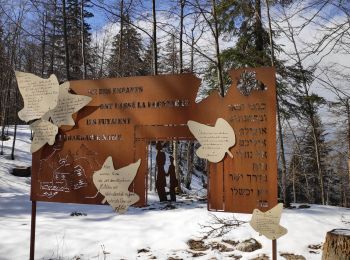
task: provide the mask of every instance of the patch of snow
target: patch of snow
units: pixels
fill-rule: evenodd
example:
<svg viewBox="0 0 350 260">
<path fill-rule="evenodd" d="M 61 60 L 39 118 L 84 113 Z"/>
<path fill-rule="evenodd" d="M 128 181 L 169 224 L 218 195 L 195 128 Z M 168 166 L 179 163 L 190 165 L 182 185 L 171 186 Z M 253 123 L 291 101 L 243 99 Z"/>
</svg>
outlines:
<svg viewBox="0 0 350 260">
<path fill-rule="evenodd" d="M 42 202 L 37 202 L 36 259 L 86 259 L 149 259 L 153 256 L 159 259 L 166 259 L 170 257 L 188 259 L 193 259 L 193 252 L 189 250 L 187 243 L 188 239 L 200 239 L 203 235 L 203 230 L 200 225 L 207 224 L 213 214 L 219 217 L 230 218 L 233 213 L 222 213 L 208 212 L 206 203 L 179 197 L 176 203 L 159 203 L 156 193 L 151 192 L 148 199 L 149 206 L 145 208 L 130 208 L 126 214 L 118 215 L 108 206 L 52 203 Z M 11 168 L 19 165 L 30 166 L 31 156 L 29 152 L 30 136 L 28 128 L 20 127 L 19 139 L 16 143 L 16 160 L 12 161 L 7 159 L 7 155 L 0 157 L 0 259 L 4 260 L 23 259 L 28 259 L 29 255 L 31 204 L 29 196 L 30 187 L 28 178 L 18 178 L 9 174 Z M 277 241 L 278 254 L 283 253 L 292 253 L 303 256 L 309 260 L 321 259 L 321 250 L 316 250 L 317 254 L 309 252 L 308 245 L 321 244 L 324 240 L 327 232 L 335 228 L 346 229 L 350 228 L 349 224 L 342 221 L 343 216 L 350 216 L 350 209 L 328 206 L 312 205 L 307 209 L 284 209 L 280 224 L 288 229 L 288 233 Z M 222 238 L 205 239 L 205 243 L 209 244 L 215 242 L 223 243 L 223 239 L 238 241 L 254 238 L 262 244 L 262 248 L 253 252 L 241 252 L 237 250 L 230 252 L 221 252 L 212 248 L 201 253 L 205 254 L 195 258 L 201 260 L 213 258 L 220 259 L 232 259 L 231 255 L 241 255 L 243 260 L 265 254 L 271 256 L 271 241 L 257 234 L 247 223 L 231 231 Z M 247 221 L 251 219 L 251 214 L 233 214 L 237 219 Z M 12 140 L 5 142 L 5 151 L 8 155 L 12 143 Z M 85 213 L 80 216 L 71 216 L 72 212 Z"/>
<path fill-rule="evenodd" d="M 349 236 L 350 238 L 350 229 L 336 229 L 332 230 L 332 233 L 338 235 L 345 236 Z"/>
</svg>

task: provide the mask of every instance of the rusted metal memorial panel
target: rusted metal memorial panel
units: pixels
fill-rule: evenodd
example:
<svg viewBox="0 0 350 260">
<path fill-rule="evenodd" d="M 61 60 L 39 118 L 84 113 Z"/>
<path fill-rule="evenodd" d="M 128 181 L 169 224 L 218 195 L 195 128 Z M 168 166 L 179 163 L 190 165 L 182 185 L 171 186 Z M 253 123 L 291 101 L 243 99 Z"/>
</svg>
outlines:
<svg viewBox="0 0 350 260">
<path fill-rule="evenodd" d="M 209 193 L 208 209 L 222 211 L 251 213 L 254 208 L 265 210 L 272 208 L 277 204 L 277 170 L 276 147 L 276 102 L 275 75 L 273 70 L 266 68 L 255 69 L 256 73 L 256 79 L 265 85 L 265 90 L 261 91 L 252 91 L 249 96 L 240 95 L 237 89 L 237 85 L 242 70 L 231 72 L 232 85 L 225 98 L 229 101 L 225 103 L 227 114 L 227 119 L 235 131 L 236 137 L 236 145 L 230 150 L 234 157 L 233 159 L 226 156 L 223 161 L 217 164 L 210 164 Z M 217 178 L 212 175 L 219 173 L 223 173 Z"/>
<path fill-rule="evenodd" d="M 136 205 L 141 206 L 146 204 L 145 190 L 147 173 L 147 139 L 170 138 L 173 131 L 169 130 L 168 134 L 164 133 L 164 127 L 160 128 L 153 126 L 176 125 L 185 125 L 195 105 L 195 100 L 200 81 L 194 75 L 187 74 L 179 76 L 156 76 L 97 80 L 71 81 L 71 88 L 75 93 L 92 97 L 90 104 L 79 112 L 76 119 L 76 125 L 71 129 L 60 131 L 53 146 L 45 146 L 33 155 L 33 174 L 31 198 L 36 201 L 48 201 L 93 204 L 101 204 L 103 197 L 96 189 L 92 182 L 92 174 L 99 169 L 108 156 L 112 156 L 115 166 L 119 168 L 134 162 L 141 157 L 141 164 L 131 189 L 141 197 Z M 185 138 L 193 138 L 187 129 Z M 141 136 L 135 136 L 139 133 L 138 129 L 141 129 Z"/>
<path fill-rule="evenodd" d="M 194 103 L 201 80 L 190 74 L 138 77 L 113 79 L 74 81 L 70 82 L 72 91 L 78 94 L 92 97 L 92 101 L 76 115 L 74 128 L 60 128 L 54 146 L 46 145 L 33 155 L 33 169 L 31 199 L 35 201 L 46 201 L 91 204 L 101 204 L 103 199 L 92 182 L 92 176 L 95 171 L 99 170 L 108 156 L 112 156 L 115 168 L 120 168 L 141 159 L 141 164 L 130 190 L 141 196 L 136 206 L 146 206 L 147 174 L 147 145 L 150 140 L 194 140 L 193 136 L 186 125 L 189 120 L 213 126 L 218 118 L 224 118 L 234 129 L 236 137 L 236 145 L 229 150 L 235 158 L 225 156 L 224 160 L 215 164 L 210 162 L 210 171 L 208 209 L 251 213 L 254 208 L 268 209 L 276 204 L 277 192 L 276 173 L 277 175 L 275 125 L 275 85 L 274 70 L 270 68 L 236 70 L 231 73 L 232 85 L 223 99 L 216 91 L 199 103 Z M 256 79 L 268 87 L 262 91 L 254 91 L 248 96 L 242 95 L 237 88 L 242 72 L 256 71 Z"/>
</svg>

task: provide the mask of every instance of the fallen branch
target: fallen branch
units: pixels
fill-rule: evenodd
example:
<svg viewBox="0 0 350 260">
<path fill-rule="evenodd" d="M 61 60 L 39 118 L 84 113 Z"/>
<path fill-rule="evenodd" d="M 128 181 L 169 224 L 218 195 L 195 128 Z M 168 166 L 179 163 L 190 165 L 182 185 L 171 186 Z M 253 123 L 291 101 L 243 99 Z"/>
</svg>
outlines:
<svg viewBox="0 0 350 260">
<path fill-rule="evenodd" d="M 220 218 L 213 214 L 210 214 L 211 219 L 205 224 L 200 224 L 201 229 L 206 229 L 202 232 L 204 235 L 203 239 L 206 239 L 212 237 L 217 238 L 215 237 L 220 237 L 230 232 L 231 230 L 236 228 L 248 222 L 236 219 L 234 215 L 230 218 Z"/>
</svg>

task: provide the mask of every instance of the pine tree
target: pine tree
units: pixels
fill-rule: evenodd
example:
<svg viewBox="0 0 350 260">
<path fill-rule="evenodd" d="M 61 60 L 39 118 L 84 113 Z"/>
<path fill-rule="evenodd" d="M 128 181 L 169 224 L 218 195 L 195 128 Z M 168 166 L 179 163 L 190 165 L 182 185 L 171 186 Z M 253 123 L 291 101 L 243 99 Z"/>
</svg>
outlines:
<svg viewBox="0 0 350 260">
<path fill-rule="evenodd" d="M 326 133 L 323 126 L 319 116 L 315 116 L 315 121 L 316 125 L 315 132 L 315 136 L 309 121 L 304 122 L 308 125 L 305 138 L 301 145 L 302 155 L 304 159 L 304 169 L 309 179 L 310 186 L 311 190 L 310 192 L 312 201 L 310 202 L 319 204 L 322 203 L 321 190 L 321 182 L 325 186 L 330 182 L 331 177 L 330 170 L 330 166 L 327 162 L 326 159 L 330 153 L 330 149 L 327 145 L 326 140 Z M 318 175 L 317 164 L 318 162 L 316 161 L 315 154 L 316 153 L 314 144 L 315 142 L 314 137 L 316 137 L 319 146 L 320 162 L 319 162 L 323 175 L 321 176 Z M 327 187 L 322 187 L 325 189 Z"/>
<path fill-rule="evenodd" d="M 293 151 L 288 170 L 289 174 L 289 181 L 290 185 L 287 188 L 288 192 L 287 196 L 293 197 L 293 202 L 295 203 L 299 202 L 300 203 L 308 203 L 312 201 L 310 185 L 309 184 L 309 178 L 306 172 L 304 165 L 304 154 L 301 153 L 301 151 L 298 146 L 293 147 Z"/>
<path fill-rule="evenodd" d="M 64 22 L 62 0 L 51 0 L 45 7 L 48 12 L 48 18 L 47 33 L 48 43 L 46 49 L 47 57 L 47 74 L 56 74 L 60 81 L 84 78 L 84 63 L 88 72 L 92 61 L 91 42 L 91 27 L 85 20 L 94 16 L 87 9 L 91 7 L 90 0 L 66 0 L 65 3 L 66 27 L 67 33 L 67 48 L 68 60 L 66 60 Z M 82 42 L 84 42 L 85 58 L 85 63 L 83 57 L 83 47 Z M 67 77 L 66 66 L 68 61 L 69 79 Z M 81 13 L 83 3 L 83 16 Z"/>
<path fill-rule="evenodd" d="M 7 63 L 5 53 L 5 43 L 3 37 L 4 32 L 3 31 L 2 25 L 0 25 L 0 64 L 4 64 L 3 65 Z M 3 88 L 2 86 L 4 82 L 4 78 L 5 68 L 4 66 L 0 66 L 0 90 L 3 90 Z M 3 96 L 2 94 L 1 96 Z M 1 104 L 0 106 L 1 108 Z"/>
<path fill-rule="evenodd" d="M 114 77 L 124 77 L 131 76 L 142 75 L 146 74 L 146 67 L 144 62 L 142 58 L 143 46 L 141 36 L 134 27 L 132 27 L 128 22 L 124 24 L 122 34 L 123 32 L 122 42 L 120 42 L 120 31 L 114 38 L 112 46 L 112 54 L 109 60 L 109 76 Z M 127 14 L 124 19 L 127 21 L 130 19 Z"/>
<path fill-rule="evenodd" d="M 59 33 L 63 30 L 60 26 L 62 24 L 59 14 L 59 10 L 61 10 L 57 1 L 59 0 L 50 0 L 46 6 L 46 10 L 48 13 L 48 18 L 47 31 L 46 33 L 48 42 L 46 48 L 47 58 L 46 60 L 47 64 L 46 69 L 47 67 L 47 76 L 53 74 L 57 76 L 59 80 L 64 78 L 62 63 L 64 62 L 57 62 L 65 59 L 62 55 L 62 39 L 60 39 L 60 35 L 63 35 L 63 33 Z"/>
<path fill-rule="evenodd" d="M 218 16 L 219 28 L 228 40 L 234 37 L 238 37 L 237 44 L 233 47 L 227 48 L 220 53 L 220 58 L 222 62 L 224 83 L 226 89 L 230 84 L 230 79 L 228 75 L 228 71 L 235 68 L 248 67 L 270 66 L 271 62 L 271 56 L 269 46 L 269 36 L 266 30 L 262 27 L 261 16 L 261 5 L 260 0 L 239 1 L 233 0 L 223 0 L 218 6 Z M 212 88 L 218 83 L 216 78 L 217 70 L 212 63 L 207 69 L 205 74 L 205 78 L 211 88 Z"/>
<path fill-rule="evenodd" d="M 67 0 L 67 15 L 68 19 L 67 28 L 69 33 L 68 40 L 68 46 L 70 61 L 71 79 L 80 79 L 84 78 L 84 58 L 87 67 L 90 62 L 90 56 L 85 53 L 83 58 L 83 47 L 85 50 L 89 50 L 91 41 L 90 25 L 85 21 L 85 18 L 93 17 L 93 14 L 87 11 L 86 8 L 90 6 L 90 0 Z M 81 16 L 81 7 L 83 3 L 84 8 L 83 13 L 83 22 Z M 82 44 L 82 37 L 84 37 L 84 47 Z"/>
<path fill-rule="evenodd" d="M 298 114 L 300 110 L 298 109 L 303 109 L 296 100 L 296 97 L 301 94 L 289 83 L 292 81 L 300 83 L 299 79 L 301 75 L 293 73 L 295 66 L 291 67 L 286 66 L 283 61 L 279 60 L 275 57 L 275 53 L 282 51 L 281 47 L 276 45 L 272 39 L 275 33 L 270 31 L 271 37 L 262 25 L 262 0 L 239 1 L 235 0 L 225 0 L 220 2 L 218 9 L 220 29 L 227 38 L 238 37 L 235 47 L 228 48 L 221 52 L 221 59 L 223 66 L 225 87 L 227 88 L 231 82 L 227 72 L 234 68 L 250 67 L 271 66 L 271 60 L 276 68 L 277 77 L 278 119 L 279 133 L 280 143 L 279 147 L 280 151 L 281 167 L 280 175 L 281 183 L 281 198 L 287 203 L 286 189 L 288 185 L 286 182 L 288 173 L 283 142 L 282 125 L 282 121 Z M 215 66 L 209 66 L 206 71 L 205 78 L 209 86 L 213 87 L 217 83 L 215 78 L 216 70 Z M 263 84 L 256 84 L 255 89 L 263 89 Z M 287 1 L 283 1 L 283 5 L 288 4 Z M 240 91 L 245 93 L 245 90 Z"/>
<path fill-rule="evenodd" d="M 343 143 L 338 143 L 338 147 L 336 147 L 337 150 L 335 154 L 332 159 L 336 173 L 334 179 L 335 179 L 333 187 L 333 192 L 330 192 L 331 196 L 336 197 L 335 199 L 331 198 L 330 200 L 332 204 L 336 205 L 340 205 L 344 207 L 349 207 L 349 203 L 350 195 L 349 191 L 350 187 L 348 171 L 348 167 L 347 148 Z M 339 133 L 337 133 L 337 137 L 339 137 Z"/>
<path fill-rule="evenodd" d="M 153 41 L 154 40 L 150 39 L 148 44 L 146 45 L 145 50 L 143 54 L 144 72 L 143 70 L 144 75 L 153 75 L 154 71 L 153 52 Z"/>
<path fill-rule="evenodd" d="M 0 27 L 0 64 L 2 64 L 2 66 L 0 66 L 0 121 L 2 128 L 3 129 L 4 129 L 5 123 L 6 100 L 7 93 L 6 92 L 6 86 L 5 88 L 6 82 L 6 67 L 7 63 L 5 53 L 5 43 L 3 39 L 3 29 L 1 24 Z M 2 141 L 5 139 L 4 132 L 2 129 L 0 136 L 0 140 Z M 1 149 L 1 153 L 2 155 L 2 151 Z"/>
<path fill-rule="evenodd" d="M 164 48 L 162 56 L 160 63 L 160 68 L 162 72 L 162 73 L 175 74 L 179 72 L 179 56 L 178 43 L 175 38 L 176 37 L 172 34 L 171 34 Z"/>
</svg>

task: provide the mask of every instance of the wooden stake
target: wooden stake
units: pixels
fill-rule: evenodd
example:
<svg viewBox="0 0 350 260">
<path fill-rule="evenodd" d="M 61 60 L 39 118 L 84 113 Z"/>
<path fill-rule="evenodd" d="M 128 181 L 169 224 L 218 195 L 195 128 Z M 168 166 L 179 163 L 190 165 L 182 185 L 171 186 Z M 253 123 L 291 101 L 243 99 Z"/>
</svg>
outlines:
<svg viewBox="0 0 350 260">
<path fill-rule="evenodd" d="M 34 260 L 35 250 L 35 236 L 36 218 L 36 201 L 32 201 L 32 205 L 31 222 L 31 229 L 30 246 L 30 260 Z"/>
<path fill-rule="evenodd" d="M 273 240 L 272 241 L 272 260 L 277 260 L 277 240 L 275 239 Z"/>
</svg>

